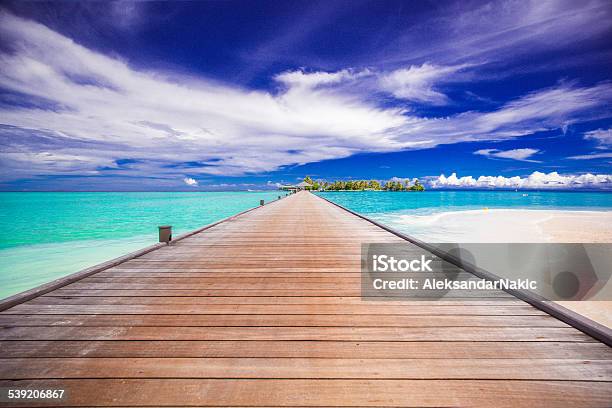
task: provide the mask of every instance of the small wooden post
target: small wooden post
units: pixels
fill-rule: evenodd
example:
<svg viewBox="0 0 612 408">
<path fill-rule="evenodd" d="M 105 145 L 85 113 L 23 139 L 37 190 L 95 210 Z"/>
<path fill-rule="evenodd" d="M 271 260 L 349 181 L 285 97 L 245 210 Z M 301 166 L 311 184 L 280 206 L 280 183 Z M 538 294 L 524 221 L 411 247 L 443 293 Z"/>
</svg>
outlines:
<svg viewBox="0 0 612 408">
<path fill-rule="evenodd" d="M 159 242 L 164 242 L 168 245 L 172 239 L 172 226 L 167 225 L 165 226 L 160 226 L 158 227 L 159 231 Z"/>
<path fill-rule="evenodd" d="M 262 200 L 264 199 L 260 200 L 260 206 L 263 206 L 264 204 L 264 200 Z"/>
</svg>

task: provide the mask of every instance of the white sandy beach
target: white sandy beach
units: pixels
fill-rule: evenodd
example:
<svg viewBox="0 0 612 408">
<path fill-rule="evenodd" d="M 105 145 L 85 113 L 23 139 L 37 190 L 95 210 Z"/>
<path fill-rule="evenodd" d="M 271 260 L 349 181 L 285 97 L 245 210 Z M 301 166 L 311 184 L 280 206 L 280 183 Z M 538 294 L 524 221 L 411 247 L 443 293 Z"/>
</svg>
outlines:
<svg viewBox="0 0 612 408">
<path fill-rule="evenodd" d="M 500 209 L 483 209 L 479 210 L 449 212 L 424 216 L 402 215 L 396 222 L 407 232 L 423 240 L 431 242 L 449 242 L 468 243 L 491 242 L 505 243 L 516 242 L 585 243 L 612 243 L 612 211 L 579 211 Z M 566 301 L 557 303 L 608 327 L 612 327 L 612 301 Z"/>
<path fill-rule="evenodd" d="M 483 209 L 479 210 L 448 212 L 424 216 L 402 215 L 393 221 L 420 239 L 431 242 L 497 242 L 501 243 L 516 242 L 598 243 L 612 243 L 612 211 L 571 211 L 549 210 L 499 209 Z"/>
</svg>

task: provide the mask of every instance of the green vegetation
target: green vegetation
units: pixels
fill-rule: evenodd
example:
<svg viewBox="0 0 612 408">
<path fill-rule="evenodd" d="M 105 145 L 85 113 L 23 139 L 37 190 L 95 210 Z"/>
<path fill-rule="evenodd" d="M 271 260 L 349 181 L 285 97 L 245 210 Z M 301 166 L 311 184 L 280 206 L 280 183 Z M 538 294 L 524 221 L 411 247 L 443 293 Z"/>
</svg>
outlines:
<svg viewBox="0 0 612 408">
<path fill-rule="evenodd" d="M 424 191 L 425 189 L 418 179 L 415 179 L 413 185 L 409 179 L 401 181 L 388 181 L 383 184 L 376 180 L 359 180 L 337 181 L 330 182 L 317 180 L 313 180 L 310 176 L 305 176 L 304 181 L 312 186 L 306 188 L 307 190 L 338 191 L 420 191 Z"/>
</svg>

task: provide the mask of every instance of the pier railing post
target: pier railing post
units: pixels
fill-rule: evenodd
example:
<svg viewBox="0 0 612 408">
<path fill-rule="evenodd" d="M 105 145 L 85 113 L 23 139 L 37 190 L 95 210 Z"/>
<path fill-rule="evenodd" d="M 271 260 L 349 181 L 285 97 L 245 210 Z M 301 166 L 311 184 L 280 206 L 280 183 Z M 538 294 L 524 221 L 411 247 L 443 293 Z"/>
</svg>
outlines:
<svg viewBox="0 0 612 408">
<path fill-rule="evenodd" d="M 158 227 L 159 231 L 159 242 L 164 242 L 168 245 L 172 239 L 172 226 L 167 225 L 165 226 L 160 226 Z"/>
</svg>

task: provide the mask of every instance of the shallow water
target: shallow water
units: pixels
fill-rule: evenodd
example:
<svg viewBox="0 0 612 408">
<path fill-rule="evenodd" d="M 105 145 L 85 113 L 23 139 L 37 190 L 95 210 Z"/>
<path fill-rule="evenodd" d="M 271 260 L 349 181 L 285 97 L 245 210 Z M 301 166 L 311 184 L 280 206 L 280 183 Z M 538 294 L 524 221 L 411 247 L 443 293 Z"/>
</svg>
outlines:
<svg viewBox="0 0 612 408">
<path fill-rule="evenodd" d="M 392 214 L 399 213 L 417 215 L 427 215 L 436 213 L 487 208 L 525 209 L 596 210 L 607 210 L 612 209 L 612 193 L 600 192 L 560 192 L 546 191 L 542 192 L 508 191 L 436 191 L 414 192 L 389 192 L 368 191 L 364 192 L 325 192 L 317 194 L 362 214 Z"/>
</svg>

